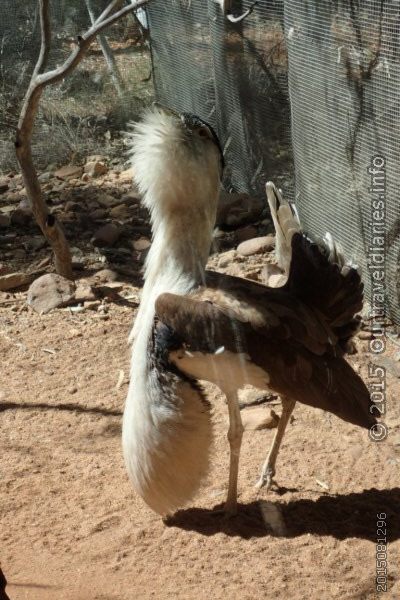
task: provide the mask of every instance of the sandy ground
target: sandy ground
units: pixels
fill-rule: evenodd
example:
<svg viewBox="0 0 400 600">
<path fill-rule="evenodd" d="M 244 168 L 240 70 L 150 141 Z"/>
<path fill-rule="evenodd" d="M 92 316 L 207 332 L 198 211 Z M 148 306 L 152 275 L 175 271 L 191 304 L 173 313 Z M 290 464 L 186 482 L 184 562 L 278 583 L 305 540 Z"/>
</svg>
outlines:
<svg viewBox="0 0 400 600">
<path fill-rule="evenodd" d="M 1 505 L 0 556 L 11 600 L 54 600 L 211 599 L 230 598 L 248 600 L 271 598 L 316 599 L 375 599 L 375 547 L 377 535 L 377 513 L 386 512 L 388 534 L 389 598 L 400 599 L 399 566 L 400 551 L 399 486 L 400 439 L 399 380 L 388 374 L 388 412 L 385 420 L 391 427 L 387 442 L 372 443 L 365 432 L 324 413 L 297 405 L 280 454 L 277 475 L 280 491 L 258 492 L 253 487 L 274 431 L 245 432 L 240 473 L 240 512 L 237 518 L 226 521 L 208 511 L 223 502 L 227 482 L 228 446 L 226 439 L 226 407 L 221 396 L 214 390 L 209 391 L 214 405 L 215 445 L 211 475 L 193 503 L 165 523 L 148 509 L 134 493 L 125 472 L 121 454 L 121 418 L 127 387 L 127 376 L 117 390 L 120 369 L 128 373 L 129 353 L 126 341 L 134 311 L 130 306 L 110 305 L 108 321 L 89 311 L 73 315 L 66 309 L 40 316 L 17 305 L 0 309 L 0 344 L 1 378 L 0 389 Z M 275 535 L 261 516 L 262 501 L 273 503 L 279 510 L 284 527 L 281 536 Z M 350 359 L 363 371 L 368 359 L 366 341 L 357 340 L 359 352 Z"/>
</svg>

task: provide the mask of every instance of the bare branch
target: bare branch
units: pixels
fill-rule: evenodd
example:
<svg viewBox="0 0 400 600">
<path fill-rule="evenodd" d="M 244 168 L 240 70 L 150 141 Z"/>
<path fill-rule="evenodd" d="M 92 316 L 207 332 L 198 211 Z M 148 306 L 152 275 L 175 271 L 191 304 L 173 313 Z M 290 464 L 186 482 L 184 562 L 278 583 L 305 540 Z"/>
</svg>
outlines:
<svg viewBox="0 0 400 600">
<path fill-rule="evenodd" d="M 47 0 L 40 0 L 40 13 L 41 35 L 41 45 L 40 54 L 31 79 L 36 78 L 36 76 L 43 71 L 47 63 L 50 50 L 51 42 L 51 29 L 48 6 L 50 2 Z"/>
<path fill-rule="evenodd" d="M 99 16 L 96 20 L 96 24 L 100 23 L 101 22 L 108 17 L 108 15 L 112 13 L 119 8 L 122 4 L 124 0 L 113 0 L 105 9 Z"/>
<path fill-rule="evenodd" d="M 112 50 L 109 45 L 106 36 L 101 32 L 98 36 L 99 44 L 106 62 L 106 63 L 117 93 L 120 97 L 123 95 L 124 83 Z M 95 25 L 97 20 L 92 5 L 92 0 L 85 0 L 85 2 L 92 25 Z"/>
<path fill-rule="evenodd" d="M 46 64 L 50 50 L 51 36 L 48 0 L 39 0 L 40 4 L 41 34 L 41 50 L 23 104 L 17 128 L 15 145 L 17 158 L 20 165 L 26 192 L 31 204 L 33 213 L 43 233 L 53 250 L 57 272 L 69 279 L 73 279 L 71 256 L 68 243 L 61 227 L 54 215 L 50 214 L 46 203 L 44 199 L 32 157 L 31 144 L 32 131 L 41 95 L 45 87 L 66 77 L 82 59 L 88 47 L 99 33 L 128 13 L 146 4 L 149 0 L 139 0 L 119 10 L 121 0 L 113 0 L 108 6 L 96 22 L 84 35 L 79 37 L 77 46 L 72 52 L 66 61 L 58 68 L 46 73 L 41 73 Z"/>
</svg>

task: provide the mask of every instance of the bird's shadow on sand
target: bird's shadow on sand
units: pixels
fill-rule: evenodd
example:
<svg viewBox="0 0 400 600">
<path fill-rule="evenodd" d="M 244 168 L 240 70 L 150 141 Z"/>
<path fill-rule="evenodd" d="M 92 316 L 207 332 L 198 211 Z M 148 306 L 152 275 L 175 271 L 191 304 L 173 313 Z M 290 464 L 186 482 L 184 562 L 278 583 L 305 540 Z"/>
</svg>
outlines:
<svg viewBox="0 0 400 600">
<path fill-rule="evenodd" d="M 279 510 L 283 519 L 285 532 L 282 537 L 292 538 L 307 534 L 330 536 L 341 540 L 354 537 L 376 542 L 377 538 L 383 538 L 382 532 L 377 533 L 377 521 L 381 519 L 377 516 L 386 513 L 387 542 L 392 542 L 400 538 L 400 520 L 398 515 L 400 506 L 400 487 L 386 490 L 369 489 L 362 492 L 339 495 L 324 495 L 315 500 L 293 500 L 286 503 L 271 498 L 265 499 L 274 504 Z M 245 539 L 275 535 L 265 522 L 261 513 L 260 502 L 256 501 L 248 504 L 239 504 L 238 516 L 227 520 L 219 513 L 200 508 L 192 508 L 181 510 L 165 520 L 166 525 L 190 531 L 196 531 L 206 536 L 210 536 L 222 532 L 227 535 L 241 537 Z M 219 506 L 214 507 L 215 511 L 223 507 Z"/>
</svg>

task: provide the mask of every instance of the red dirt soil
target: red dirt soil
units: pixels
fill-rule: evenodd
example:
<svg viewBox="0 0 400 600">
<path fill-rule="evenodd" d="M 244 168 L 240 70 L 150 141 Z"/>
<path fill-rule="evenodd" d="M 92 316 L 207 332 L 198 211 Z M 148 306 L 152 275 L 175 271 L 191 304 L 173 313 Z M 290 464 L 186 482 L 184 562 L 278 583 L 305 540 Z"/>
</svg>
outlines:
<svg viewBox="0 0 400 600">
<path fill-rule="evenodd" d="M 297 405 L 278 459 L 277 476 L 280 491 L 258 492 L 253 487 L 275 431 L 245 431 L 240 469 L 240 509 L 238 517 L 227 521 L 209 511 L 224 501 L 228 473 L 227 410 L 221 393 L 209 387 L 214 408 L 215 446 L 209 479 L 191 505 L 164 522 L 134 494 L 123 465 L 120 436 L 129 365 L 127 338 L 134 314 L 130 306 L 110 305 L 108 321 L 91 311 L 73 314 L 67 309 L 40 316 L 22 306 L 26 294 L 15 294 L 16 305 L 0 307 L 0 344 L 1 376 L 0 389 L 1 503 L 0 562 L 8 581 L 7 592 L 12 600 L 40 600 L 225 599 L 375 599 L 377 513 L 387 513 L 389 598 L 400 599 L 400 550 L 399 487 L 400 433 L 399 380 L 388 373 L 387 415 L 385 419 L 390 428 L 388 439 L 380 444 L 369 441 L 367 433 L 322 412 Z M 284 525 L 283 535 L 277 536 L 263 519 L 260 508 L 262 500 L 271 502 L 279 509 Z M 350 359 L 365 377 L 368 361 L 367 342 L 357 339 L 358 353 Z M 120 370 L 124 370 L 124 382 L 117 388 Z M 389 355 L 399 351 L 388 342 Z"/>
</svg>

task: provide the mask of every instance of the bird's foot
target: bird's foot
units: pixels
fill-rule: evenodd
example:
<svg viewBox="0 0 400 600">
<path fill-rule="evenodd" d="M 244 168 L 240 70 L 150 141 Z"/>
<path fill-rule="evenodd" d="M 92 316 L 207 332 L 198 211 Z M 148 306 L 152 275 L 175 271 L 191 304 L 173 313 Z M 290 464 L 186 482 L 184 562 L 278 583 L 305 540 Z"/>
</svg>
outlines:
<svg viewBox="0 0 400 600">
<path fill-rule="evenodd" d="M 264 470 L 263 471 L 258 481 L 255 485 L 256 490 L 257 489 L 261 489 L 265 487 L 267 491 L 271 489 L 272 486 L 276 484 L 273 478 L 275 474 L 275 470 L 272 468 L 268 468 Z"/>
<path fill-rule="evenodd" d="M 236 516 L 237 514 L 237 504 L 236 506 L 224 504 L 226 505 L 222 508 L 214 509 L 206 512 L 211 516 L 220 517 L 225 520 L 225 519 L 229 519 Z"/>
</svg>

